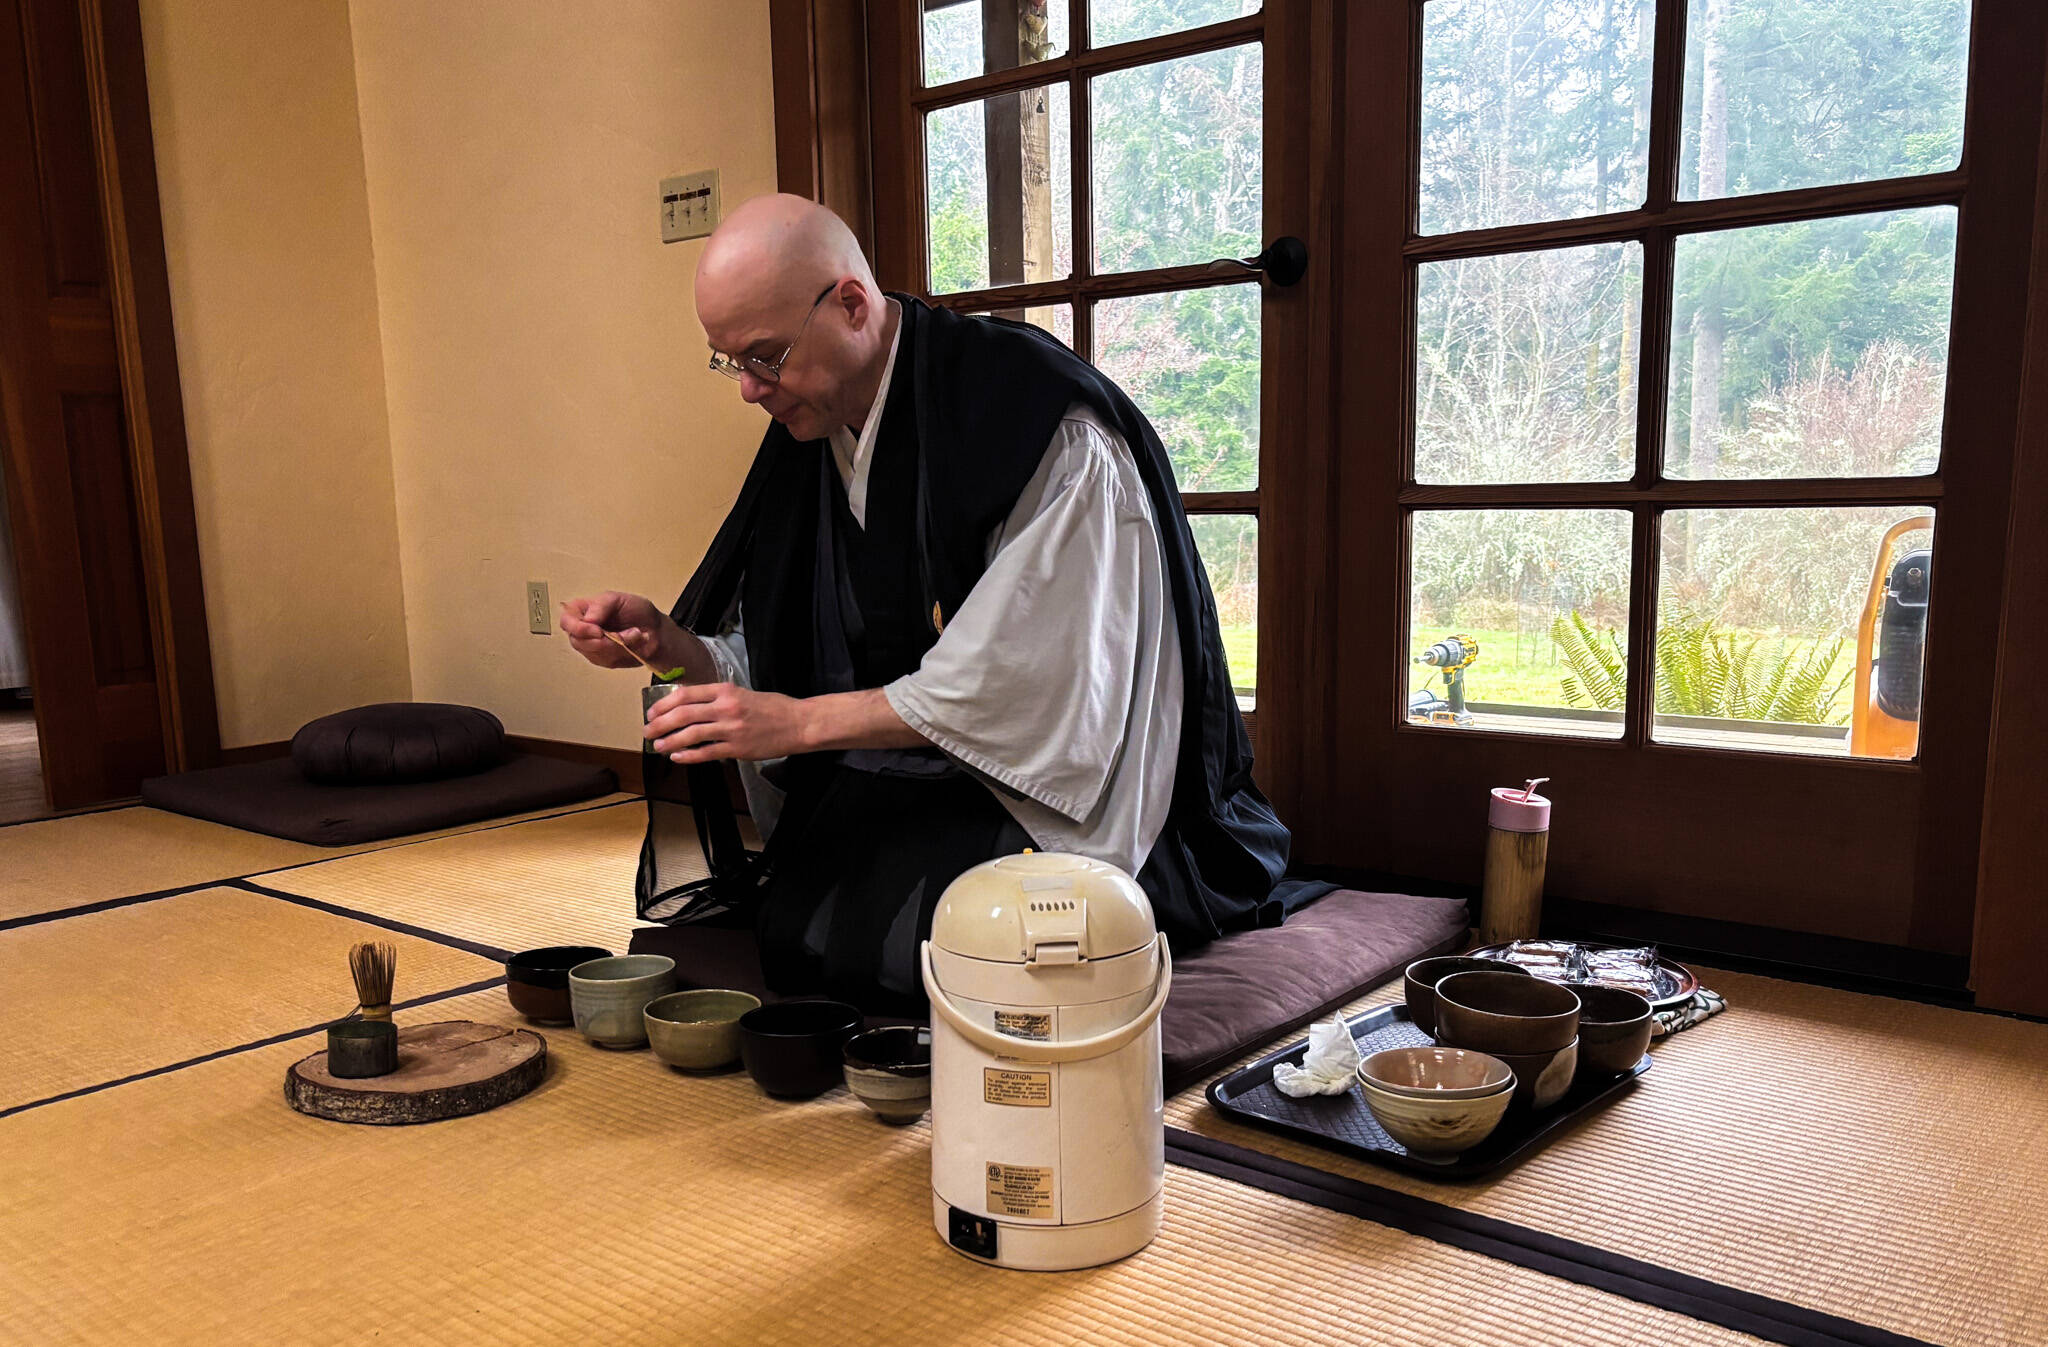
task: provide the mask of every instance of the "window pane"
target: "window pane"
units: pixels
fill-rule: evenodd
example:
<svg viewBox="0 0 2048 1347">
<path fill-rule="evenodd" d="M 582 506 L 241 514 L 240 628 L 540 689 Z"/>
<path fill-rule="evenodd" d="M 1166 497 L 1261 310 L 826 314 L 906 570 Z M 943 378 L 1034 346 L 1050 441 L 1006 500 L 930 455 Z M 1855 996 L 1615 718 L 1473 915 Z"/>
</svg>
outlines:
<svg viewBox="0 0 2048 1347">
<path fill-rule="evenodd" d="M 1423 235 L 1639 209 L 1645 200 L 1655 0 L 1435 0 L 1424 8 L 1419 227 Z"/>
<path fill-rule="evenodd" d="M 1190 515 L 1190 527 L 1216 601 L 1232 685 L 1241 699 L 1254 696 L 1257 682 L 1258 526 L 1257 516 L 1245 515 Z"/>
<path fill-rule="evenodd" d="M 1676 239 L 1672 366 L 1667 417 L 1667 473 L 1684 479 L 1924 475 L 1937 467 L 1940 448 L 1956 237 L 1956 210 L 1945 206 L 1788 223 Z"/>
<path fill-rule="evenodd" d="M 1946 171 L 1961 161 L 1970 0 L 1710 0 L 1692 0 L 1688 22 L 1679 196 L 1700 199 Z"/>
<path fill-rule="evenodd" d="M 1259 469 L 1261 293 L 1257 283 L 1104 301 L 1094 307 L 1095 365 L 1117 382 L 1148 417 L 1164 442 L 1182 491 L 1248 490 L 1257 487 Z"/>
<path fill-rule="evenodd" d="M 1416 480 L 1426 483 L 1575 482 L 1627 480 L 1634 464 L 1642 289 L 1642 245 L 1629 242 L 1472 258 L 1421 265 L 1418 269 L 1415 458 Z"/>
<path fill-rule="evenodd" d="M 1065 304 L 991 311 L 991 316 L 1028 323 L 1050 333 L 1072 350 L 1074 343 L 1072 306 Z"/>
<path fill-rule="evenodd" d="M 1261 250 L 1263 65 L 1261 46 L 1255 43 L 1103 75 L 1092 80 L 1093 198 L 1096 268 L 1104 273 L 1254 255 Z"/>
<path fill-rule="evenodd" d="M 1092 0 L 1090 11 L 1090 44 L 1097 48 L 1225 21 L 1260 10 L 1260 0 Z"/>
<path fill-rule="evenodd" d="M 928 87 L 1060 57 L 1069 50 L 1069 20 L 1066 0 L 924 0 L 924 84 Z"/>
<path fill-rule="evenodd" d="M 934 294 L 1064 278 L 1072 272 L 1071 152 L 1068 85 L 1059 84 L 938 110 L 927 115 L 926 128 L 931 289 Z"/>
<path fill-rule="evenodd" d="M 1660 741 L 1766 751 L 1909 758 L 1917 752 L 1923 642 L 1931 568 L 1932 512 L 1922 507 L 1807 507 L 1670 511 L 1662 521 L 1654 738 Z"/>
<path fill-rule="evenodd" d="M 1411 665 L 1409 719 L 1415 723 L 1610 738 L 1621 736 L 1625 706 L 1631 527 L 1628 512 L 1608 510 L 1445 510 L 1416 512 L 1411 519 L 1411 605 L 1407 647 Z M 1477 656 L 1460 671 L 1455 666 L 1476 646 Z"/>
</svg>

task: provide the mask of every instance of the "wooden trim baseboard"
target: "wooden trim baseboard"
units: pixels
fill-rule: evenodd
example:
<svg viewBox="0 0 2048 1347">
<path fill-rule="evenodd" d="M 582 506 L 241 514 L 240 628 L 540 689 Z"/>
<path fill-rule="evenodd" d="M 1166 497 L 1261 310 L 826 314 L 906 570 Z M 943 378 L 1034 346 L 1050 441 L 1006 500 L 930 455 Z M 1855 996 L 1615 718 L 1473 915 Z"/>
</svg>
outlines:
<svg viewBox="0 0 2048 1347">
<path fill-rule="evenodd" d="M 291 740 L 282 740 L 235 747 L 223 747 L 219 753 L 219 764 L 226 766 L 240 765 L 289 756 Z"/>
</svg>

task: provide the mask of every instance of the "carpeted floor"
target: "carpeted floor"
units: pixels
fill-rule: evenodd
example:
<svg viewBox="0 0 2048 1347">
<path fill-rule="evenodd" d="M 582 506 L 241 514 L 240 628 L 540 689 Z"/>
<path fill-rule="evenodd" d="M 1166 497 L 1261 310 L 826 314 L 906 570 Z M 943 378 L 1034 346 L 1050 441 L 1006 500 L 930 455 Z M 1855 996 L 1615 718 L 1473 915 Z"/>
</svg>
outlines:
<svg viewBox="0 0 2048 1347">
<path fill-rule="evenodd" d="M 475 947 L 627 940 L 641 812 L 620 805 L 300 865 L 252 881 L 80 912 L 56 910 L 250 873 L 241 839 L 180 839 L 161 817 L 126 821 L 157 842 L 110 866 L 84 841 L 73 871 L 25 827 L 0 830 L 0 864 L 66 878 L 70 902 L 26 910 L 0 941 L 0 1343 L 647 1342 L 1063 1342 L 1722 1343 L 1756 1341 L 1683 1315 L 1202 1172 L 1169 1169 L 1167 1229 L 1150 1249 L 1113 1267 L 1057 1276 L 994 1272 L 950 1254 L 928 1227 L 927 1128 L 885 1129 L 842 1090 L 802 1105 L 766 1100 L 743 1074 L 686 1078 L 642 1053 L 598 1052 L 568 1030 L 549 1030 L 550 1076 L 535 1095 L 492 1113 L 422 1128 L 356 1128 L 299 1117 L 279 1097 L 284 1067 L 321 1045 L 306 1029 L 351 1002 L 343 952 L 353 938 L 387 938 L 400 946 L 398 997 L 440 996 L 399 1018 L 513 1020 L 500 990 L 464 991 L 499 971 Z M 2048 1343 L 2048 1105 L 2048 1027 L 1716 972 L 1729 1012 L 1656 1048 L 1657 1066 L 1634 1092 L 1493 1182 L 1433 1185 L 1224 1122 L 1193 1091 L 1167 1103 L 1171 1125 L 1506 1220 L 1890 1331 L 1949 1344 Z"/>
</svg>

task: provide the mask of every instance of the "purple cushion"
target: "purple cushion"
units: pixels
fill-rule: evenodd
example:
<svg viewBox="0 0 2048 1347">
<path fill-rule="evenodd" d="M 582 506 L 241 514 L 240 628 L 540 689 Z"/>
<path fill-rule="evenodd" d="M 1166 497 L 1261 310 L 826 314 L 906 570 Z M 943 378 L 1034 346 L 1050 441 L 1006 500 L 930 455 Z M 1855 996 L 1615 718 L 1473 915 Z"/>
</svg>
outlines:
<svg viewBox="0 0 2048 1347">
<path fill-rule="evenodd" d="M 1466 904 L 1460 900 L 1339 889 L 1297 912 L 1281 926 L 1237 932 L 1176 959 L 1174 983 L 1161 1019 L 1166 1091 L 1174 1094 L 1258 1048 L 1328 1014 L 1400 972 L 1413 960 L 1463 947 L 1468 925 Z"/>
<path fill-rule="evenodd" d="M 1173 986 L 1161 1018 L 1165 1091 L 1174 1094 L 1258 1048 L 1348 1003 L 1420 958 L 1461 948 L 1467 932 L 1467 904 L 1459 900 L 1338 889 L 1297 912 L 1281 926 L 1234 933 L 1176 959 Z M 643 928 L 633 934 L 630 951 L 674 957 L 678 987 L 732 988 L 775 1000 L 764 983 L 751 930 L 684 926 Z"/>
<path fill-rule="evenodd" d="M 328 785 L 381 785 L 434 781 L 472 774 L 499 765 L 507 756 L 503 726 L 495 716 L 478 708 L 436 703 L 387 703 L 358 707 L 317 719 L 303 726 L 292 739 L 291 759 L 308 781 Z"/>
</svg>

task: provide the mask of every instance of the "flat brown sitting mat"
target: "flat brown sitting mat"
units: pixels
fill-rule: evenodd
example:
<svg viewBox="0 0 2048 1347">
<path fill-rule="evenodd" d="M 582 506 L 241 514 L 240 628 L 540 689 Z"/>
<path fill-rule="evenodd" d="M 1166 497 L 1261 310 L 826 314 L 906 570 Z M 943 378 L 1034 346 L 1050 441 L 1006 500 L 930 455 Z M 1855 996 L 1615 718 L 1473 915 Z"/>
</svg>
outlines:
<svg viewBox="0 0 2048 1347">
<path fill-rule="evenodd" d="M 1728 1012 L 1652 1047 L 1655 1069 L 1609 1106 L 1498 1177 L 1462 1185 L 1431 1182 L 1225 1120 L 1193 1088 L 1167 1101 L 1169 1126 L 1904 1334 L 1947 1344 L 2048 1342 L 2048 1091 L 2042 1085 L 2048 1026 L 1703 968 L 1702 981 L 1729 999 Z M 1374 1003 L 1399 998 L 1396 986 L 1367 999 Z"/>
<path fill-rule="evenodd" d="M 397 948 L 396 994 L 402 999 L 464 987 L 502 974 L 501 966 L 476 954 L 238 889 L 216 888 L 0 932 L 0 970 L 4 970 L 5 994 L 0 996 L 0 1111 L 343 1016 L 355 1007 L 346 956 L 355 941 L 386 940 Z"/>
<path fill-rule="evenodd" d="M 986 1269 L 944 1248 L 929 1226 L 928 1127 L 886 1128 L 841 1089 L 802 1105 L 766 1100 L 743 1074 L 692 1078 L 666 1070 L 649 1053 L 605 1053 L 568 1034 L 553 1037 L 549 1078 L 518 1105 L 426 1128 L 340 1128 L 292 1113 L 277 1096 L 280 1075 L 317 1040 L 282 1043 L 22 1114 L 0 1123 L 1 1260 L 0 1341 L 237 1345 L 402 1343 L 605 1344 L 1016 1344 L 1351 1343 L 1722 1347 L 1756 1340 L 1385 1228 L 1183 1169 L 1168 1170 L 1165 1230 L 1148 1250 L 1109 1267 L 1061 1275 Z M 500 991 L 451 1000 L 432 1014 L 512 1023 Z"/>
<path fill-rule="evenodd" d="M 55 912 L 108 900 L 213 882 L 495 826 L 535 815 L 480 821 L 449 830 L 331 849 L 288 841 L 147 807 L 132 807 L 0 827 L 0 922 Z M 635 797 L 616 795 L 569 808 L 595 807 Z"/>
<path fill-rule="evenodd" d="M 547 1057 L 545 1039 L 530 1030 L 463 1020 L 401 1025 L 396 1032 L 397 1070 L 374 1078 L 339 1078 L 330 1073 L 325 1048 L 293 1064 L 286 1072 L 284 1094 L 287 1103 L 301 1113 L 341 1122 L 398 1126 L 440 1121 L 487 1111 L 527 1094 L 544 1079 Z"/>
<path fill-rule="evenodd" d="M 619 782 L 609 768 L 516 752 L 488 769 L 438 779 L 374 784 L 325 784 L 308 779 L 290 757 L 192 771 L 143 781 L 141 797 L 152 806 L 264 834 L 325 847 L 359 844 L 588 800 L 616 792 Z"/>
<path fill-rule="evenodd" d="M 261 885 L 512 951 L 563 944 L 593 944 L 623 953 L 635 925 L 633 882 L 646 823 L 645 809 L 631 804 L 567 814 L 509 828 L 459 835 L 406 847 L 401 853 L 378 851 L 265 877 Z"/>
</svg>

